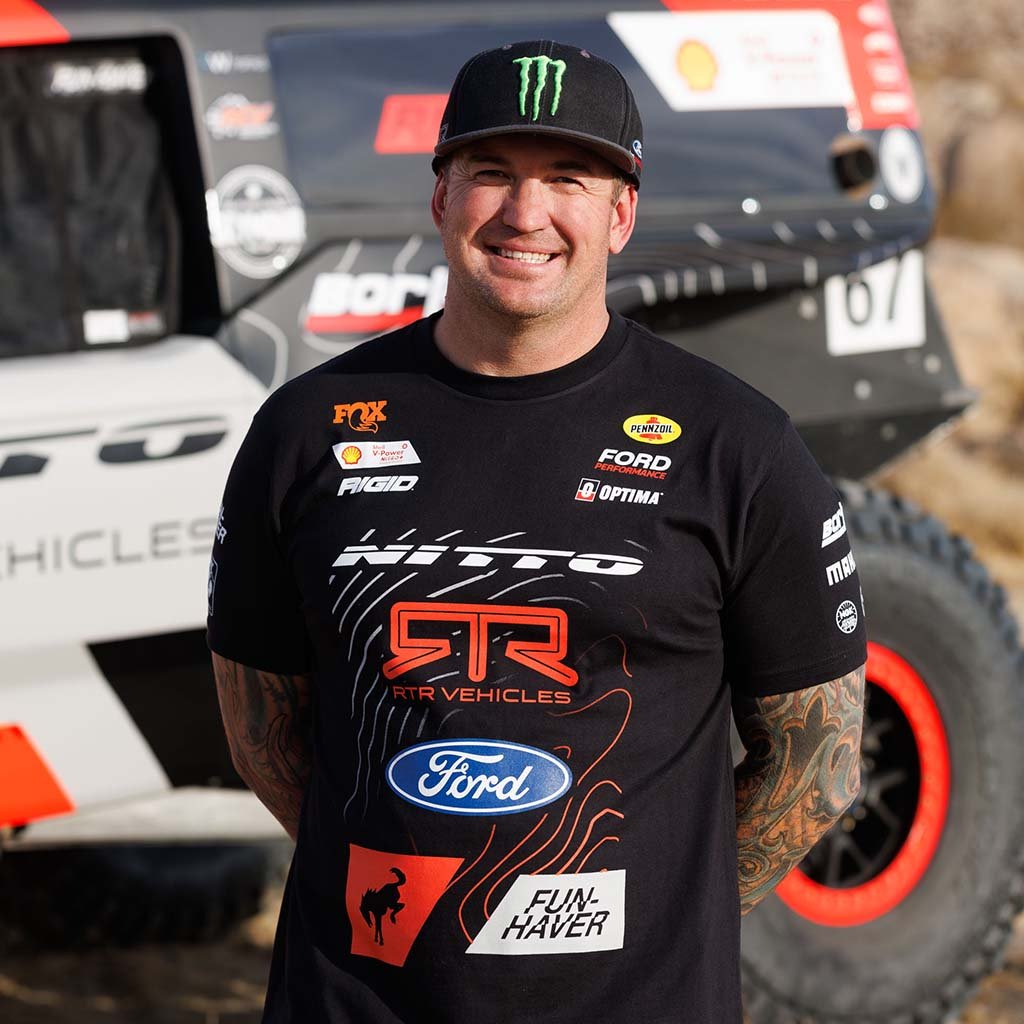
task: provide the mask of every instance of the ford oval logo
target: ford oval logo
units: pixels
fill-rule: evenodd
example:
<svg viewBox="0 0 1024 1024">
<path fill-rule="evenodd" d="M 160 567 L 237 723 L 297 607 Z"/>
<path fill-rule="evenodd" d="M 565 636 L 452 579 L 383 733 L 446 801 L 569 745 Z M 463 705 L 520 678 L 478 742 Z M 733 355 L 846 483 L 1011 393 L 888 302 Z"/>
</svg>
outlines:
<svg viewBox="0 0 1024 1024">
<path fill-rule="evenodd" d="M 390 788 L 403 799 L 422 807 L 449 814 L 488 815 L 516 813 L 543 806 L 559 798 L 571 786 L 572 774 L 568 766 L 555 756 L 537 748 L 510 742 L 486 740 L 453 740 L 422 743 L 400 752 L 388 764 L 386 776 Z"/>
</svg>

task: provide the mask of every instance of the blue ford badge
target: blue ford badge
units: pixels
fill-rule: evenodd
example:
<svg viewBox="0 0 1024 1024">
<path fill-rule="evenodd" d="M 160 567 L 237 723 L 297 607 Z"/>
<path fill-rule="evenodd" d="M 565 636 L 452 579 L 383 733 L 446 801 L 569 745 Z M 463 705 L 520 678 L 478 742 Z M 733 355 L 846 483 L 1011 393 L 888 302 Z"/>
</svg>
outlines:
<svg viewBox="0 0 1024 1024">
<path fill-rule="evenodd" d="M 560 759 L 542 750 L 521 744 L 501 741 L 460 739 L 419 744 L 400 752 L 388 764 L 386 776 L 390 788 L 403 799 L 425 808 L 450 814 L 487 815 L 515 813 L 543 806 L 556 800 L 568 790 L 572 781 L 572 772 Z"/>
</svg>

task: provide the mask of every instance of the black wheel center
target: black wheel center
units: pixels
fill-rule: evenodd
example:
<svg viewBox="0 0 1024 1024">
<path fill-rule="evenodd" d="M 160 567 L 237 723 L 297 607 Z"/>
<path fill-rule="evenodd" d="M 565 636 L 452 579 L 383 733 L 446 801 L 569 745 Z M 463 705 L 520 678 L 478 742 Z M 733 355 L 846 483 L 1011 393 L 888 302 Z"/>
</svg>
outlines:
<svg viewBox="0 0 1024 1024">
<path fill-rule="evenodd" d="M 862 885 L 878 875 L 892 862 L 906 839 L 916 815 L 920 782 L 920 764 L 917 746 L 911 726 L 897 703 L 885 690 L 869 682 L 867 687 L 861 757 L 861 788 L 852 805 L 800 864 L 800 869 L 813 881 L 832 888 L 847 889 Z"/>
</svg>

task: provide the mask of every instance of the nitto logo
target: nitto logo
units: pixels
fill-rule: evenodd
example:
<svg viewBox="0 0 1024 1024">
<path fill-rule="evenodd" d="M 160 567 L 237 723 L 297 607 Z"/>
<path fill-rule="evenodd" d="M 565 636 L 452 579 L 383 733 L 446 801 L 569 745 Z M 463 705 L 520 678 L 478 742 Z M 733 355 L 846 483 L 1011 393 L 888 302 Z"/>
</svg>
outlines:
<svg viewBox="0 0 1024 1024">
<path fill-rule="evenodd" d="M 446 545 L 432 544 L 418 545 L 390 544 L 383 547 L 359 544 L 347 546 L 334 562 L 333 567 L 352 566 L 362 562 L 373 565 L 433 565 L 448 552 L 460 557 L 458 564 L 462 566 L 488 567 L 498 558 L 513 558 L 511 568 L 522 570 L 541 569 L 553 560 L 565 560 L 570 570 L 581 573 L 622 576 L 631 576 L 643 570 L 644 564 L 639 558 L 631 556 L 591 553 L 578 553 L 563 550 L 512 548 L 485 546 L 459 546 L 451 549 Z"/>
<path fill-rule="evenodd" d="M 568 790 L 572 782 L 572 773 L 565 763 L 545 751 L 517 743 L 469 739 L 423 743 L 402 751 L 389 762 L 386 773 L 389 787 L 404 800 L 422 807 L 448 814 L 481 815 L 510 814 L 537 808 L 555 801 Z"/>
<path fill-rule="evenodd" d="M 375 272 L 358 274 L 335 272 L 317 274 L 308 304 L 304 325 L 307 331 L 314 334 L 362 334 L 384 331 L 407 325 L 442 308 L 447 288 L 448 270 L 446 266 L 436 266 L 428 274 Z"/>
<path fill-rule="evenodd" d="M 347 422 L 348 426 L 355 431 L 376 433 L 379 429 L 378 424 L 386 421 L 387 417 L 383 410 L 388 400 L 383 400 L 335 405 L 333 424 L 342 424 Z"/>
<path fill-rule="evenodd" d="M 566 65 L 565 61 L 553 59 L 544 55 L 533 57 L 524 57 L 515 59 L 511 62 L 519 66 L 519 111 L 521 116 L 528 116 L 527 105 L 531 87 L 531 69 L 536 65 L 537 71 L 536 82 L 533 86 L 533 100 L 530 120 L 536 121 L 540 114 L 542 98 L 548 81 L 549 69 L 553 72 L 553 87 L 549 114 L 555 116 L 559 105 Z"/>
</svg>

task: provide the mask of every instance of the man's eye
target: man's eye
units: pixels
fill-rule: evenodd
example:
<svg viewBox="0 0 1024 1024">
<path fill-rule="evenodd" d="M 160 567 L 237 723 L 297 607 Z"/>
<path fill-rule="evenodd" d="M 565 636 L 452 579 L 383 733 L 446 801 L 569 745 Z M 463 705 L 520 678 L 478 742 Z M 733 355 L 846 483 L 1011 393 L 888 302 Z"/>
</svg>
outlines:
<svg viewBox="0 0 1024 1024">
<path fill-rule="evenodd" d="M 575 185 L 579 185 L 581 184 L 579 180 L 571 177 L 565 176 L 561 176 L 555 179 L 559 183 L 563 183 Z"/>
<path fill-rule="evenodd" d="M 478 172 L 478 177 L 501 178 L 505 178 L 505 173 L 498 169 L 483 169 Z"/>
</svg>

